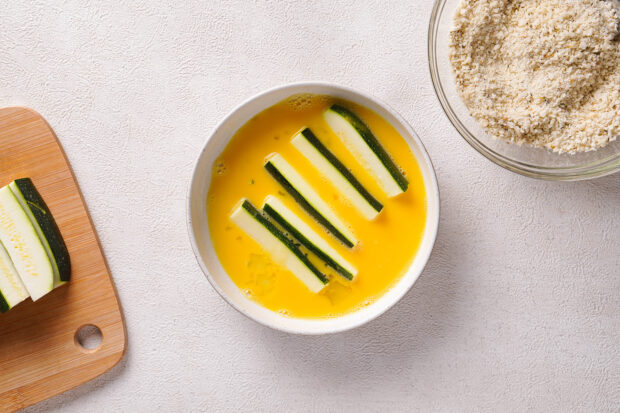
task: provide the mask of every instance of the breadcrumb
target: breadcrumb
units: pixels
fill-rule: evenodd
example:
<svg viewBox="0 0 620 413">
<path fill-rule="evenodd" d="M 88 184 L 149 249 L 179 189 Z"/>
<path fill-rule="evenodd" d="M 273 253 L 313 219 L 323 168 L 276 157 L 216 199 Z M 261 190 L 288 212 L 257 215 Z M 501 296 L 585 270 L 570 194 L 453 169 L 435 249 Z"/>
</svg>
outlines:
<svg viewBox="0 0 620 413">
<path fill-rule="evenodd" d="M 572 153 L 595 150 L 615 140 L 620 134 L 620 14 L 617 0 L 462 0 L 454 19 L 454 27 L 450 34 L 450 59 L 454 70 L 457 88 L 471 114 L 490 135 L 515 143 L 547 148 L 559 153 Z"/>
</svg>

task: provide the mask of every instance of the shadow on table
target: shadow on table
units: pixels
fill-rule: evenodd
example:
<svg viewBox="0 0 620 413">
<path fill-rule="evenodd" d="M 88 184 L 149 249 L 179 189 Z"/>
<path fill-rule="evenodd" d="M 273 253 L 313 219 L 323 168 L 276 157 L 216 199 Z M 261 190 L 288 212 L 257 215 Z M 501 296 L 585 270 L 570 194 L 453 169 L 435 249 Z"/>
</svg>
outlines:
<svg viewBox="0 0 620 413">
<path fill-rule="evenodd" d="M 470 256 L 461 243 L 474 241 L 478 235 L 466 231 L 472 231 L 472 227 L 462 228 L 462 222 L 475 222 L 475 212 L 458 203 L 467 203 L 467 199 L 456 199 L 460 196 L 452 192 L 448 205 L 442 204 L 442 216 L 435 246 L 428 264 L 418 280 L 406 296 L 390 310 L 372 322 L 351 331 L 325 336 L 298 336 L 274 331 L 253 323 L 248 323 L 253 335 L 260 336 L 261 346 L 283 370 L 292 372 L 296 375 L 312 377 L 331 386 L 337 385 L 343 393 L 348 389 L 360 390 L 355 385 L 356 378 L 364 377 L 365 384 L 390 377 L 390 381 L 397 382 L 399 377 L 410 377 L 419 368 L 432 368 L 433 362 L 455 347 L 449 344 L 455 340 L 467 340 L 463 319 L 472 313 L 467 308 L 472 305 L 467 286 L 473 281 L 462 278 L 476 263 L 476 257 Z M 615 175 L 586 182 L 554 183 L 529 180 L 518 184 L 534 188 L 547 186 L 561 198 L 580 198 L 593 203 L 607 202 L 620 193 L 620 175 Z"/>
<path fill-rule="evenodd" d="M 315 376 L 329 383 L 345 383 L 357 377 L 372 375 L 377 372 L 379 376 L 405 374 L 411 367 L 412 359 L 425 358 L 429 352 L 442 347 L 442 342 L 456 334 L 457 323 L 451 322 L 463 301 L 455 299 L 459 285 L 457 265 L 462 249 L 450 234 L 459 232 L 457 219 L 446 221 L 442 219 L 434 249 L 426 268 L 412 288 L 401 301 L 383 315 L 363 326 L 346 332 L 322 336 L 300 336 L 277 332 L 251 322 L 252 328 L 259 330 L 253 333 L 261 336 L 262 345 L 284 369 L 289 369 L 297 374 Z"/>
<path fill-rule="evenodd" d="M 324 336 L 300 336 L 278 332 L 247 320 L 246 326 L 253 337 L 260 337 L 260 347 L 267 354 L 271 354 L 274 362 L 283 370 L 293 372 L 297 375 L 313 377 L 330 385 L 339 385 L 342 392 L 355 385 L 355 378 L 366 377 L 366 385 L 375 375 L 379 381 L 389 375 L 396 382 L 399 376 L 407 376 L 418 366 L 432 364 L 436 355 L 449 351 L 448 342 L 462 338 L 461 321 L 468 304 L 466 283 L 461 274 L 463 263 L 474 264 L 461 244 L 464 240 L 476 240 L 476 234 L 465 232 L 460 223 L 464 221 L 473 222 L 462 215 L 476 213 L 461 206 L 465 199 L 456 199 L 457 195 L 453 191 L 448 205 L 442 202 L 442 217 L 434 250 L 425 269 L 410 291 L 402 300 L 380 317 L 363 326 L 347 332 Z M 615 204 L 612 198 L 620 196 L 620 173 L 591 181 L 567 183 L 554 183 L 515 178 L 518 183 L 533 188 L 542 187 L 558 193 L 560 203 L 575 198 L 594 203 L 607 202 L 612 209 Z M 131 355 L 132 346 L 128 345 L 127 353 L 118 365 L 100 377 L 82 386 L 29 408 L 24 412 L 36 412 L 62 408 L 67 400 L 78 400 L 85 394 L 94 392 L 123 375 Z"/>
</svg>

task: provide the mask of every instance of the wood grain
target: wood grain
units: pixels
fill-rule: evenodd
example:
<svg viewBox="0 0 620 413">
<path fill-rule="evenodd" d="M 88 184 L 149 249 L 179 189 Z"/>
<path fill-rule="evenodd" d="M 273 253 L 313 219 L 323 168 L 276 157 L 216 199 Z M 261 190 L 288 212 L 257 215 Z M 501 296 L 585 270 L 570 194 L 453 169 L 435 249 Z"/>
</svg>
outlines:
<svg viewBox="0 0 620 413">
<path fill-rule="evenodd" d="M 0 314 L 0 411 L 14 411 L 31 405 L 82 384 L 100 375 L 114 366 L 122 359 L 126 346 L 126 334 L 121 310 L 105 259 L 81 194 L 69 164 L 55 135 L 44 119 L 34 111 L 24 108 L 0 108 L 0 187 L 19 177 L 30 177 L 46 202 L 56 220 L 68 248 L 72 264 L 72 280 L 67 284 L 58 288 L 35 303 L 29 299 L 5 314 Z M 75 341 L 75 332 L 88 323 L 99 327 L 103 336 L 102 344 L 95 350 L 87 351 Z"/>
</svg>

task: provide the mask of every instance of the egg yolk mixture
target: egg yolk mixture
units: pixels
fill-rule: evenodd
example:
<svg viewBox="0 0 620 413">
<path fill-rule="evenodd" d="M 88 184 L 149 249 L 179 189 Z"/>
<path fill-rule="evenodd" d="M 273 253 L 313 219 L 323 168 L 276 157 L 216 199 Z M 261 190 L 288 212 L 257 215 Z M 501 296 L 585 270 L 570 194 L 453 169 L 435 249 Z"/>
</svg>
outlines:
<svg viewBox="0 0 620 413">
<path fill-rule="evenodd" d="M 228 275 L 246 295 L 268 309 L 293 317 L 308 318 L 324 318 L 342 315 L 370 304 L 390 288 L 406 271 L 413 260 L 421 242 L 426 220 L 426 193 L 421 171 L 407 143 L 389 123 L 373 111 L 350 102 L 319 95 L 302 95 L 292 97 L 261 112 L 239 129 L 214 164 L 211 184 L 206 202 L 210 233 L 217 256 Z M 308 257 L 331 281 L 318 293 L 313 293 L 287 269 L 275 263 L 256 241 L 250 237 L 229 218 L 241 199 L 246 198 L 260 210 L 267 195 L 276 196 L 359 271 L 356 278 L 349 282 L 308 251 Z M 348 108 L 364 121 L 410 182 L 407 191 L 389 199 L 375 180 L 347 149 L 323 118 L 323 114 L 334 102 Z M 310 128 L 321 142 L 347 167 L 367 190 L 383 205 L 383 209 L 373 221 L 366 220 L 342 195 L 291 143 L 291 139 L 306 127 Z M 349 249 L 330 234 L 306 212 L 264 168 L 265 159 L 274 152 L 281 154 L 305 179 L 351 230 L 360 243 Z"/>
</svg>

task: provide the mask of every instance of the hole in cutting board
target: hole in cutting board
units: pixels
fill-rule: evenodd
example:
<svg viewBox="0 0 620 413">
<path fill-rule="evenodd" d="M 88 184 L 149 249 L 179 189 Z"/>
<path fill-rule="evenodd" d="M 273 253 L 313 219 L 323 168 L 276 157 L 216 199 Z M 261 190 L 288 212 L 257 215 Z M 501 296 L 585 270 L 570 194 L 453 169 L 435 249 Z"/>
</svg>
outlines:
<svg viewBox="0 0 620 413">
<path fill-rule="evenodd" d="M 103 336 L 101 330 L 96 325 L 88 324 L 81 327 L 76 331 L 74 339 L 76 344 L 81 351 L 88 353 L 95 352 L 100 346 L 102 342 Z"/>
</svg>

